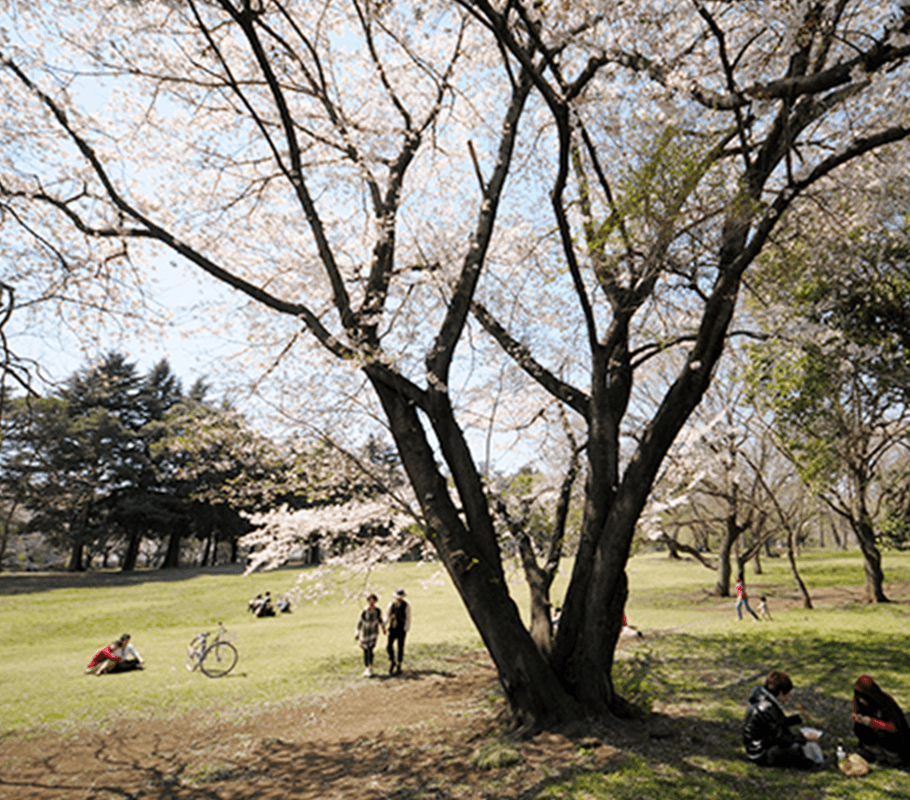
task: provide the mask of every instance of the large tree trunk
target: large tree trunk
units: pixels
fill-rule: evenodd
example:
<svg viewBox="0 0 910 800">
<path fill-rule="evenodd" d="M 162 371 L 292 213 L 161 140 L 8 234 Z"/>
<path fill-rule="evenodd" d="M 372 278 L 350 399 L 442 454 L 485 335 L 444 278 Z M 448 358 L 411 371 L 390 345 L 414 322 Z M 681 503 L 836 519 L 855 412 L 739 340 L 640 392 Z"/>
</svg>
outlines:
<svg viewBox="0 0 910 800">
<path fill-rule="evenodd" d="M 715 585 L 714 593 L 718 597 L 729 597 L 732 571 L 731 562 L 731 555 L 734 542 L 726 534 L 721 543 L 718 556 L 718 576 Z"/>
<path fill-rule="evenodd" d="M 180 552 L 180 547 L 182 539 L 181 531 L 177 530 L 173 530 L 169 535 L 167 549 L 161 569 L 175 568 L 179 568 Z"/>
<path fill-rule="evenodd" d="M 571 458 L 560 488 L 547 550 L 542 567 L 538 562 L 532 542 L 528 534 L 529 514 L 523 516 L 520 530 L 512 530 L 519 544 L 519 550 L 530 592 L 531 616 L 530 634 L 539 650 L 549 662 L 552 654 L 553 627 L 550 591 L 561 559 L 573 487 L 580 470 L 580 449 L 564 411 L 560 410 L 567 439 L 571 447 Z M 508 519 L 508 513 L 503 502 L 502 509 Z"/>
<path fill-rule="evenodd" d="M 83 562 L 84 550 L 84 545 L 81 537 L 73 539 L 71 546 L 70 557 L 68 564 L 67 570 L 71 572 L 77 572 L 86 570 Z"/>
<path fill-rule="evenodd" d="M 13 521 L 19 506 L 18 501 L 10 501 L 9 505 L 4 515 L 2 527 L 2 534 L 0 534 L 0 572 L 3 572 L 3 565 L 6 555 L 8 544 L 12 533 Z"/>
<path fill-rule="evenodd" d="M 881 554 L 876 545 L 874 530 L 867 517 L 854 523 L 853 529 L 859 543 L 864 561 L 865 589 L 867 602 L 885 603 L 889 601 L 883 590 L 884 577 L 881 562 Z"/>
<path fill-rule="evenodd" d="M 548 565 L 551 569 L 539 565 L 527 528 L 529 521 L 529 514 L 525 511 L 517 518 L 511 514 L 502 498 L 496 498 L 495 502 L 500 514 L 508 526 L 511 534 L 518 544 L 519 553 L 529 590 L 531 615 L 530 634 L 538 649 L 548 661 L 552 648 L 552 619 L 550 593 L 556 562 Z M 552 533 L 553 540 L 562 538 L 563 532 L 555 529 Z"/>
<path fill-rule="evenodd" d="M 531 637 L 538 649 L 545 658 L 549 659 L 552 648 L 552 618 L 550 598 L 550 590 L 552 582 L 552 575 L 547 574 L 546 570 L 537 565 L 530 550 L 530 541 L 525 537 L 520 542 L 521 552 L 525 575 L 529 585 L 531 617 L 530 632 Z"/>
<path fill-rule="evenodd" d="M 69 563 L 67 569 L 71 572 L 80 572 L 86 569 L 84 561 L 85 539 L 85 535 L 89 513 L 89 508 L 87 504 L 86 506 L 79 514 L 71 534 L 72 535 L 70 557 Z"/>
<path fill-rule="evenodd" d="M 725 598 L 730 596 L 730 588 L 732 569 L 731 561 L 733 548 L 744 528 L 736 525 L 735 518 L 731 515 L 727 516 L 724 534 L 719 550 L 718 577 L 715 586 L 715 596 Z"/>
<path fill-rule="evenodd" d="M 795 531 L 792 529 L 788 529 L 788 558 L 792 575 L 803 598 L 803 604 L 805 609 L 812 609 L 813 605 L 807 587 L 802 579 L 797 566 L 795 551 Z"/>
<path fill-rule="evenodd" d="M 134 529 L 131 533 L 124 556 L 122 564 L 121 571 L 126 572 L 134 571 L 136 566 L 142 535 L 138 529 Z"/>
<path fill-rule="evenodd" d="M 853 501 L 851 505 L 851 513 L 850 524 L 859 544 L 864 559 L 865 593 L 868 602 L 884 603 L 889 602 L 883 591 L 884 577 L 881 562 L 881 554 L 877 547 L 874 527 L 867 503 L 868 479 L 861 469 L 855 467 L 852 472 L 853 484 Z"/>
<path fill-rule="evenodd" d="M 581 618 L 581 627 L 564 628 L 562 616 L 554 650 L 557 671 L 574 681 L 574 695 L 592 710 L 623 710 L 612 685 L 611 672 L 616 643 L 622 626 L 622 613 L 627 593 L 625 570 L 636 526 L 664 457 L 684 424 L 700 401 L 710 382 L 710 375 L 723 350 L 726 331 L 733 313 L 740 279 L 738 270 L 723 271 L 707 304 L 690 358 L 690 367 L 683 371 L 666 394 L 660 407 L 641 437 L 639 446 L 625 470 L 621 482 L 588 486 L 589 500 L 592 491 L 608 498 L 606 516 L 599 528 L 590 570 L 573 572 L 564 615 L 571 599 L 584 598 L 581 606 L 569 610 Z M 602 411 L 592 404 L 592 420 L 588 451 L 596 450 L 599 443 L 594 434 L 593 417 L 600 411 L 606 421 L 620 418 L 606 393 Z M 728 252 L 736 253 L 744 242 L 745 228 L 737 222 L 725 237 L 726 248 L 721 253 L 722 264 Z M 586 573 L 589 580 L 575 587 L 576 580 Z M 595 388 L 602 378 L 595 370 L 594 382 Z M 583 526 L 582 543 L 589 532 Z M 614 456 L 619 453 L 617 438 Z"/>
<path fill-rule="evenodd" d="M 371 363 L 364 367 L 382 403 L 403 464 L 425 516 L 429 534 L 491 654 L 517 724 L 530 730 L 583 714 L 599 715 L 619 707 L 610 675 L 627 592 L 625 569 L 637 523 L 665 455 L 711 382 L 711 374 L 723 350 L 726 332 L 735 306 L 741 275 L 751 259 L 742 255 L 751 220 L 748 213 L 766 175 L 755 175 L 723 226 L 719 276 L 708 300 L 687 362 L 639 439 L 638 447 L 619 480 L 619 427 L 628 402 L 631 373 L 628 344 L 628 324 L 634 304 L 617 311 L 604 342 L 596 342 L 589 329 L 592 351 L 591 402 L 573 405 L 587 423 L 588 476 L 582 532 L 550 664 L 546 662 L 522 623 L 507 588 L 488 504 L 472 455 L 453 417 L 444 375 L 431 371 L 429 388 L 423 390 Z M 454 506 L 417 412 L 418 407 L 431 421 L 435 437 L 458 491 L 461 509 Z M 555 188 L 551 194 L 568 253 L 573 247 L 559 202 L 561 190 Z M 765 158 L 760 171 L 769 169 L 775 158 Z M 445 349 L 441 341 L 428 363 Z"/>
<path fill-rule="evenodd" d="M 214 524 L 209 529 L 204 541 L 204 549 L 201 558 L 200 566 L 203 567 L 209 566 L 209 561 L 212 551 L 214 536 Z"/>
<path fill-rule="evenodd" d="M 455 585 L 494 662 L 517 729 L 528 733 L 584 716 L 584 711 L 563 687 L 528 632 L 509 593 L 480 479 L 466 443 L 457 427 L 447 421 L 445 408 L 435 407 L 434 430 L 457 487 L 467 527 L 451 499 L 445 478 L 436 467 L 436 455 L 430 446 L 414 404 L 372 374 L 373 383 L 383 405 L 401 458 L 425 517 L 429 536 Z"/>
</svg>

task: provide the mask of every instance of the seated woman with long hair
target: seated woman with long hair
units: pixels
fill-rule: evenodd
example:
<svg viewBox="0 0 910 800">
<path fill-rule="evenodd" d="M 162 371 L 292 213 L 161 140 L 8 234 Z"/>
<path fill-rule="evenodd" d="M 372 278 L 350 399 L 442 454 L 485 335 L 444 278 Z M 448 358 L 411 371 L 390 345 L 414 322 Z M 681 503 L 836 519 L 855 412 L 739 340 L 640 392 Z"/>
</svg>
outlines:
<svg viewBox="0 0 910 800">
<path fill-rule="evenodd" d="M 868 761 L 890 766 L 910 766 L 910 728 L 904 714 L 894 699 L 880 688 L 872 678 L 867 675 L 861 675 L 854 684 L 853 715 L 854 731 L 859 741 L 857 751 Z"/>
</svg>

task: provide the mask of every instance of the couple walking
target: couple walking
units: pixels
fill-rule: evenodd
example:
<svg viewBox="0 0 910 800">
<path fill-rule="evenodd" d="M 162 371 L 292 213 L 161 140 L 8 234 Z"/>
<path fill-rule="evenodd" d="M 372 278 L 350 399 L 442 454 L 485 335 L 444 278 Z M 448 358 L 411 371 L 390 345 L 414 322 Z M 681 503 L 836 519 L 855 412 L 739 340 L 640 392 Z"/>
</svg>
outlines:
<svg viewBox="0 0 910 800">
<path fill-rule="evenodd" d="M 406 593 L 404 589 L 397 589 L 388 608 L 385 620 L 377 606 L 378 598 L 374 593 L 367 597 L 368 604 L 359 617 L 355 633 L 355 640 L 358 640 L 363 651 L 364 677 L 372 677 L 373 671 L 374 650 L 380 629 L 388 635 L 387 652 L 390 660 L 389 675 L 400 674 L 403 659 L 405 638 L 410 626 L 411 617 L 409 604 L 405 599 Z"/>
</svg>

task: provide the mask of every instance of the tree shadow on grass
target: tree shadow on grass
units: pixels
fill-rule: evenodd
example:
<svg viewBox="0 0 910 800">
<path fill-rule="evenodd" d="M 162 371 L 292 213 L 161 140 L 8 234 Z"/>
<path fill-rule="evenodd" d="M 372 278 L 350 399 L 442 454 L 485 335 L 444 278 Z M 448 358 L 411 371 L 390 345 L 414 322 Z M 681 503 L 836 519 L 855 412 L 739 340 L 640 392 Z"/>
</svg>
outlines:
<svg viewBox="0 0 910 800">
<path fill-rule="evenodd" d="M 676 635 L 663 649 L 662 659 L 673 671 L 686 675 L 661 681 L 659 669 L 656 677 L 663 690 L 674 694 L 700 691 L 720 692 L 731 697 L 742 691 L 744 703 L 753 684 L 761 682 L 771 669 L 784 669 L 790 674 L 795 686 L 837 696 L 852 696 L 852 684 L 860 674 L 899 676 L 900 686 L 891 687 L 900 695 L 905 687 L 910 689 L 910 650 L 890 632 L 876 632 L 871 630 L 860 635 L 853 632 L 824 634 L 804 634 L 773 639 L 737 638 L 722 635 L 706 636 Z"/>
<path fill-rule="evenodd" d="M 818 634 L 771 641 L 727 636 L 676 636 L 664 643 L 646 645 L 654 650 L 649 663 L 660 712 L 638 722 L 620 723 L 573 738 L 548 734 L 518 745 L 523 758 L 511 766 L 481 770 L 471 760 L 480 743 L 500 735 L 493 711 L 471 694 L 463 698 L 476 706 L 466 723 L 439 722 L 378 730 L 364 735 L 299 741 L 296 734 L 274 735 L 276 729 L 261 725 L 250 731 L 213 727 L 217 735 L 194 734 L 161 742 L 137 725 L 138 735 L 100 734 L 77 741 L 56 740 L 34 768 L 3 769 L 0 796 L 14 800 L 29 797 L 67 798 L 102 797 L 171 798 L 191 800 L 349 797 L 368 800 L 454 800 L 494 798 L 498 800 L 677 800 L 775 800 L 779 797 L 818 800 L 829 797 L 893 800 L 910 796 L 910 775 L 892 770 L 874 770 L 867 778 L 847 780 L 830 764 L 820 772 L 762 769 L 746 762 L 739 731 L 749 692 L 772 667 L 788 668 L 797 683 L 792 703 L 802 703 L 814 716 L 807 721 L 825 730 L 824 747 L 830 754 L 840 729 L 849 731 L 850 687 L 858 671 L 893 673 L 907 668 L 907 655 L 884 634 L 868 634 L 861 650 L 856 641 Z M 383 688 L 393 689 L 396 681 L 408 691 L 381 693 L 389 704 L 381 709 L 383 726 L 395 725 L 396 716 L 418 689 L 438 678 L 458 677 L 446 669 L 422 668 L 384 679 Z M 381 702 L 375 694 L 365 694 L 363 702 Z M 490 692 L 485 682 L 476 690 L 486 697 Z"/>
<path fill-rule="evenodd" d="M 216 567 L 196 568 L 146 569 L 128 572 L 98 571 L 74 572 L 0 573 L 0 595 L 28 594 L 63 589 L 120 587 L 154 583 L 185 581 L 204 575 L 243 575 L 243 565 L 225 565 Z"/>
<path fill-rule="evenodd" d="M 833 751 L 840 740 L 849 751 L 856 741 L 852 729 L 852 684 L 862 672 L 878 676 L 882 684 L 904 708 L 910 697 L 910 656 L 892 632 L 868 630 L 861 633 L 847 630 L 809 632 L 770 639 L 763 636 L 677 634 L 653 645 L 656 652 L 648 652 L 639 660 L 647 666 L 653 694 L 662 698 L 658 706 L 662 713 L 651 717 L 650 724 L 667 729 L 666 747 L 655 746 L 642 736 L 625 744 L 624 749 L 674 777 L 662 788 L 662 778 L 637 779 L 643 790 L 630 796 L 622 792 L 592 793 L 596 796 L 726 798 L 827 797 L 835 785 L 838 796 L 864 798 L 910 797 L 910 776 L 900 771 L 876 768 L 867 778 L 850 783 L 835 769 Z M 773 669 L 787 669 L 796 684 L 786 711 L 801 714 L 804 723 L 825 731 L 820 742 L 828 759 L 823 770 L 809 773 L 755 767 L 745 759 L 741 737 L 741 725 L 751 691 Z M 681 780 L 695 788 L 682 794 L 670 790 L 670 783 Z"/>
<path fill-rule="evenodd" d="M 419 669 L 409 670 L 405 669 L 399 674 L 392 675 L 387 673 L 377 672 L 374 676 L 374 680 L 387 681 L 419 681 L 428 677 L 456 678 L 457 674 L 451 671 L 435 669 Z"/>
<path fill-rule="evenodd" d="M 107 570 L 75 572 L 51 571 L 34 573 L 28 572 L 0 572 L 0 595 L 16 595 L 61 589 L 119 587 L 153 583 L 165 583 L 191 580 L 198 577 L 211 575 L 224 576 L 242 576 L 246 567 L 241 564 L 225 564 L 208 567 L 145 568 L 127 572 Z M 311 569 L 313 565 L 291 562 L 276 568 L 273 572 L 291 571 L 298 573 Z"/>
<path fill-rule="evenodd" d="M 176 751 L 153 740 L 127 742 L 110 735 L 90 742 L 60 743 L 31 766 L 4 773 L 0 780 L 0 795 L 7 800 L 40 797 L 81 799 L 87 797 L 164 798 L 192 800 L 235 798 L 311 798 L 348 797 L 369 800 L 381 798 L 455 798 L 451 787 L 472 781 L 470 765 L 440 745 L 430 746 L 425 736 L 418 742 L 406 732 L 347 741 L 290 742 L 277 738 L 262 738 L 251 751 L 238 744 L 235 754 L 202 747 L 197 743 Z"/>
<path fill-rule="evenodd" d="M 175 746 L 174 738 L 139 729 L 138 735 L 117 736 L 117 731 L 71 740 L 60 736 L 30 768 L 6 769 L 0 781 L 0 795 L 9 800 L 40 797 L 80 800 L 85 797 L 166 798 L 173 800 L 219 800 L 356 798 L 360 800 L 545 800 L 664 800 L 771 800 L 779 797 L 821 800 L 838 787 L 837 797 L 890 800 L 907 796 L 910 778 L 881 771 L 849 786 L 862 787 L 862 792 L 842 792 L 847 780 L 831 767 L 814 773 L 757 768 L 747 762 L 741 751 L 738 719 L 708 719 L 695 713 L 682 717 L 659 713 L 636 723 L 612 723 L 610 729 L 572 739 L 550 733 L 520 744 L 521 760 L 511 766 L 482 770 L 471 759 L 481 743 L 498 735 L 488 719 L 458 730 L 417 725 L 401 729 L 388 729 L 352 738 L 300 741 L 267 735 L 260 727 L 252 737 L 243 730 L 223 729 L 217 736 L 194 733 Z M 396 709 L 390 706 L 388 716 L 393 721 Z"/>
</svg>

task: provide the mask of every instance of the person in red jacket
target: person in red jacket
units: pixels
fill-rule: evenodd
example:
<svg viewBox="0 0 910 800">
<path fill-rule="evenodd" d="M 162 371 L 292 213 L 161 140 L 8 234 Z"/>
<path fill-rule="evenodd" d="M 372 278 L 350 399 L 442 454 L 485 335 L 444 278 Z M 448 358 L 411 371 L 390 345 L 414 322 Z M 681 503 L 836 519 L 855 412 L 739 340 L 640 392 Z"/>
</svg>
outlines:
<svg viewBox="0 0 910 800">
<path fill-rule="evenodd" d="M 735 607 L 738 619 L 742 620 L 742 609 L 745 608 L 753 617 L 756 621 L 760 621 L 759 617 L 750 607 L 748 601 L 748 593 L 746 589 L 744 575 L 741 573 L 738 577 L 735 588 L 737 599 Z"/>
<path fill-rule="evenodd" d="M 93 657 L 85 671 L 88 674 L 99 676 L 106 673 L 129 671 L 143 668 L 145 662 L 141 655 L 131 643 L 131 636 L 125 633 L 112 643 L 98 651 Z"/>
<path fill-rule="evenodd" d="M 854 684 L 853 715 L 854 731 L 859 741 L 857 752 L 868 761 L 890 766 L 910 766 L 910 728 L 904 714 L 894 699 L 880 688 L 869 675 L 861 675 Z"/>
<path fill-rule="evenodd" d="M 121 647 L 121 638 L 104 647 L 95 653 L 85 670 L 85 674 L 91 674 L 100 675 L 107 670 L 109 664 L 111 664 L 122 661 L 122 657 L 112 652 Z"/>
</svg>

